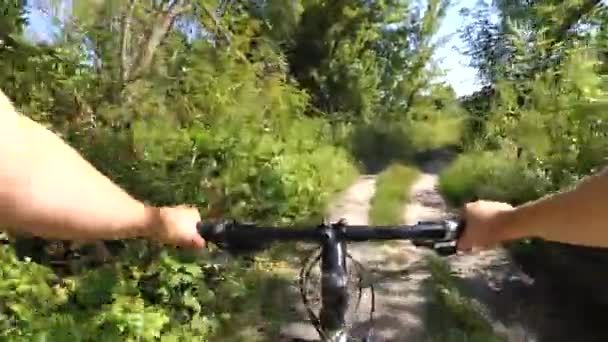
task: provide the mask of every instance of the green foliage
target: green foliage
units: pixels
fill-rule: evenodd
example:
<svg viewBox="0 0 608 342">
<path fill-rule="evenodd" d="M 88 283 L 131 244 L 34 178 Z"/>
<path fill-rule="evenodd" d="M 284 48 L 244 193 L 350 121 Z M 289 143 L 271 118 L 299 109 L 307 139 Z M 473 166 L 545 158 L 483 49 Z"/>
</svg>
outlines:
<svg viewBox="0 0 608 342">
<path fill-rule="evenodd" d="M 416 169 L 403 165 L 397 164 L 393 164 L 379 174 L 376 180 L 376 190 L 370 204 L 371 206 L 369 216 L 370 224 L 377 225 L 395 225 L 402 224 L 404 220 L 403 211 L 409 199 L 409 192 L 419 173 Z"/>
<path fill-rule="evenodd" d="M 442 189 L 449 198 L 458 203 L 475 198 L 495 199 L 518 203 L 537 198 L 546 193 L 568 187 L 584 176 L 593 172 L 604 163 L 608 148 L 605 137 L 606 109 L 605 81 L 602 72 L 604 65 L 604 35 L 595 28 L 607 19 L 605 7 L 593 12 L 593 0 L 578 4 L 544 1 L 530 8 L 525 2 L 509 2 L 494 3 L 500 19 L 492 23 L 480 13 L 491 10 L 485 5 L 468 12 L 473 19 L 463 30 L 473 62 L 489 85 L 477 94 L 462 100 L 469 114 L 466 121 L 463 145 L 470 154 L 462 157 L 442 177 Z M 568 31 L 578 20 L 588 25 L 584 30 Z M 574 20 L 568 16 L 574 14 Z"/>
<path fill-rule="evenodd" d="M 0 20 L 0 34 L 4 40 L 5 39 L 10 36 L 15 36 L 18 34 L 23 32 L 23 27 L 26 22 L 25 15 L 25 2 L 22 0 L 10 0 L 8 1 L 4 1 L 0 6 L 0 13 L 2 13 Z"/>
<path fill-rule="evenodd" d="M 358 124 L 353 127 L 350 141 L 346 144 L 352 152 L 364 165 L 368 172 L 377 172 L 385 168 L 393 161 L 410 162 L 417 152 L 431 150 L 456 144 L 460 141 L 464 125 L 464 112 L 459 105 L 451 87 L 440 84 L 429 88 L 430 94 L 417 96 L 417 102 L 406 117 L 401 116 L 402 112 L 387 113 L 380 119 L 368 124 Z"/>
<path fill-rule="evenodd" d="M 367 124 L 382 118 L 387 112 L 403 116 L 412 108 L 421 91 L 427 89 L 436 68 L 429 63 L 433 52 L 443 41 L 433 42 L 448 5 L 446 1 L 432 0 L 424 10 L 412 3 L 394 0 L 377 2 L 357 1 L 315 1 L 302 1 L 304 6 L 288 57 L 289 64 L 293 67 L 292 72 L 299 84 L 311 94 L 314 105 L 323 112 L 330 113 L 334 119 L 360 121 Z"/>
<path fill-rule="evenodd" d="M 134 151 L 126 156 L 124 165 L 118 165 L 106 155 L 94 155 L 99 152 L 110 151 L 107 147 L 90 146 L 85 152 L 93 160 L 100 160 L 99 167 L 111 174 L 130 191 L 151 201 L 162 203 L 182 202 L 195 203 L 204 208 L 219 210 L 219 214 L 242 219 L 266 220 L 293 219 L 313 215 L 325 205 L 331 194 L 347 185 L 356 172 L 345 151 L 331 144 L 329 125 L 319 119 L 309 119 L 301 116 L 307 98 L 294 88 L 278 79 L 259 80 L 254 76 L 256 71 L 241 65 L 230 67 L 211 68 L 208 72 L 196 72 L 197 68 L 210 68 L 205 62 L 195 61 L 190 72 L 181 76 L 186 84 L 178 96 L 177 107 L 167 100 L 157 102 L 162 96 L 154 91 L 146 91 L 135 99 L 133 107 L 128 107 L 120 114 L 143 118 L 131 123 L 131 130 L 117 134 L 109 129 L 97 132 L 100 144 L 109 141 L 123 145 L 118 149 Z M 188 126 L 184 128 L 180 121 L 188 121 Z M 150 117 L 153 107 L 158 114 Z M 198 86 L 190 88 L 189 82 Z"/>
<path fill-rule="evenodd" d="M 519 81 L 502 81 L 496 85 L 496 95 L 493 99 L 482 134 L 476 137 L 476 148 L 489 149 L 489 152 L 474 152 L 470 155 L 461 157 L 442 177 L 442 189 L 447 196 L 457 202 L 474 198 L 505 200 L 516 204 L 537 198 L 547 192 L 565 188 L 573 184 L 582 177 L 592 172 L 602 165 L 608 149 L 605 137 L 605 95 L 602 89 L 602 78 L 595 72 L 597 63 L 591 50 L 582 48 L 568 50 L 558 71 L 546 71 L 538 78 Z"/>
<path fill-rule="evenodd" d="M 24 114 L 53 129 L 110 178 L 139 199 L 158 205 L 185 203 L 196 205 L 205 217 L 233 218 L 282 225 L 320 216 L 333 194 L 347 186 L 358 172 L 351 154 L 367 158 L 380 155 L 373 163 L 408 159 L 417 148 L 433 148 L 457 140 L 461 118 L 452 89 L 432 83 L 440 68 L 429 63 L 433 51 L 443 42 L 434 40 L 448 2 L 432 0 L 425 9 L 403 1 L 166 1 L 50 1 L 34 3 L 49 13 L 57 14 L 54 38 L 45 44 L 28 41 L 22 34 L 27 14 L 23 0 L 0 4 L 0 86 Z M 240 341 L 273 340 L 278 322 L 285 319 L 285 275 L 274 265 L 257 260 L 247 265 L 241 261 L 219 266 L 204 256 L 187 256 L 140 241 L 124 241 L 114 263 L 91 268 L 44 265 L 17 259 L 11 246 L 1 247 L 0 336 L 8 341 L 208 341 Z M 414 171 L 392 167 L 379 193 L 378 204 L 406 194 L 406 189 L 393 185 L 414 179 Z"/>
<path fill-rule="evenodd" d="M 490 6 L 479 6 L 469 12 L 471 20 L 463 29 L 463 36 L 467 42 L 471 65 L 477 67 L 485 88 L 462 101 L 468 113 L 462 145 L 466 151 L 452 166 L 441 175 L 441 191 L 456 205 L 475 199 L 497 200 L 518 204 L 536 199 L 548 193 L 568 189 L 585 176 L 596 172 L 605 165 L 608 152 L 606 118 L 606 43 L 605 24 L 608 17 L 607 7 L 597 0 L 559 1 L 496 1 Z M 575 293 L 592 293 L 605 298 L 606 291 L 603 287 L 589 284 L 604 282 L 578 280 L 597 276 L 597 269 L 605 267 L 606 253 L 583 247 L 554 244 L 543 241 L 518 241 L 507 247 L 516 256 L 530 274 L 543 273 L 548 281 L 561 282 L 559 275 L 578 265 L 587 264 L 588 253 L 594 253 L 593 266 L 588 270 L 580 270 L 577 278 L 568 289 Z M 491 20 L 489 13 L 497 13 L 496 20 Z"/>
<path fill-rule="evenodd" d="M 109 34 L 101 24 L 128 12 L 125 3 L 111 8 L 94 7 L 94 14 L 47 49 L 20 49 L 18 55 L 4 54 L 0 64 L 7 71 L 0 84 L 23 112 L 57 131 L 105 174 L 138 198 L 157 205 L 184 203 L 195 204 L 205 216 L 253 220 L 274 224 L 300 221 L 323 212 L 330 197 L 350 183 L 357 171 L 347 151 L 333 143 L 331 125 L 323 119 L 304 117 L 310 97 L 291 82 L 282 68 L 272 68 L 284 61 L 281 52 L 263 44 L 244 50 L 256 29 L 242 33 L 238 45 L 252 60 L 244 61 L 234 46 L 219 48 L 203 38 L 189 43 L 174 31 L 153 51 L 156 57 L 146 70 L 131 69 L 137 78 L 121 77 L 120 35 Z M 250 269 L 240 261 L 219 267 L 203 256 L 186 258 L 178 253 L 166 251 L 159 255 L 157 247 L 140 241 L 126 241 L 117 262 L 94 269 L 76 270 L 61 276 L 53 272 L 56 268 L 17 259 L 11 246 L 2 247 L 0 291 L 2 322 L 0 336 L 9 341 L 51 340 L 56 341 L 203 341 L 212 340 L 241 341 L 268 340 L 276 331 L 275 323 L 285 319 L 280 291 L 287 288 L 286 279 L 273 267 L 256 261 Z M 135 7 L 133 32 L 153 26 L 144 12 Z M 81 45 L 84 40 L 95 43 L 96 63 L 91 64 Z M 137 51 L 130 47 L 131 58 L 137 58 Z M 238 20 L 247 13 L 232 17 Z"/>
<path fill-rule="evenodd" d="M 515 155 L 509 155 L 501 151 L 485 151 L 466 154 L 456 159 L 453 164 L 440 175 L 439 186 L 440 191 L 452 205 L 457 206 L 476 199 L 490 199 L 512 203 L 523 203 L 537 198 L 546 193 L 551 187 L 551 182 L 542 171 L 528 168 L 526 164 L 517 160 Z"/>
<path fill-rule="evenodd" d="M 504 336 L 498 335 L 488 321 L 484 318 L 476 304 L 471 300 L 463 295 L 457 286 L 456 280 L 452 274 L 450 268 L 444 260 L 434 256 L 429 258 L 427 262 L 431 272 L 431 276 L 427 282 L 433 296 L 431 305 L 427 315 L 427 330 L 431 336 L 431 340 L 439 342 L 482 341 L 502 342 L 508 339 Z"/>
<path fill-rule="evenodd" d="M 443 84 L 440 84 L 431 86 L 429 95 L 419 96 L 415 106 L 411 109 L 410 116 L 406 122 L 406 126 L 404 134 L 408 136 L 415 151 L 422 151 L 435 149 L 451 145 L 457 144 L 460 140 L 462 136 L 464 119 L 465 119 L 464 112 L 456 100 L 456 96 L 452 88 Z"/>
<path fill-rule="evenodd" d="M 406 123 L 400 122 L 388 124 L 383 122 L 378 122 L 370 125 L 358 125 L 354 127 L 347 143 L 352 152 L 365 167 L 366 171 L 372 173 L 381 171 L 393 161 L 404 161 L 409 160 L 412 156 L 415 149 L 412 145 L 411 138 L 408 134 Z"/>
<path fill-rule="evenodd" d="M 2 256 L 0 290 L 3 304 L 0 314 L 3 319 L 0 334 L 4 340 L 15 341 L 47 340 L 60 341 L 156 341 L 162 336 L 161 341 L 207 341 L 217 334 L 228 336 L 235 323 L 245 330 L 253 321 L 260 326 L 266 325 L 261 317 L 251 318 L 263 314 L 264 306 L 273 303 L 271 294 L 279 284 L 284 284 L 280 275 L 276 275 L 264 268 L 246 270 L 237 264 L 216 267 L 203 258 L 164 252 L 149 263 L 141 263 L 142 245 L 132 245 L 121 257 L 120 263 L 85 272 L 77 276 L 59 278 L 47 268 L 27 261 L 18 261 L 9 246 L 3 246 L 0 250 Z M 240 322 L 239 315 L 248 317 L 247 322 Z M 237 340 L 237 333 L 233 332 L 233 340 Z"/>
</svg>

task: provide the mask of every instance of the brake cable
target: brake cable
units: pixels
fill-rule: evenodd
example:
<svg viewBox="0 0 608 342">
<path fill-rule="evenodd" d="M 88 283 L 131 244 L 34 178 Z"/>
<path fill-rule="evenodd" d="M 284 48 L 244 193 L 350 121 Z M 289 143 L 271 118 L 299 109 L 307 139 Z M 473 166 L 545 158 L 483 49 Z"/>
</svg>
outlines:
<svg viewBox="0 0 608 342">
<path fill-rule="evenodd" d="M 310 275 L 313 266 L 320 260 L 321 256 L 321 248 L 319 248 L 317 255 L 311 263 L 310 260 L 312 260 L 315 253 L 311 253 L 306 259 L 301 269 L 299 278 L 300 292 L 302 299 L 304 305 L 310 320 L 315 329 L 323 340 L 327 340 L 328 338 L 325 333 L 322 329 L 320 320 L 318 316 L 316 316 L 310 306 L 308 298 L 305 292 L 307 279 Z M 310 265 L 307 268 L 307 265 L 310 261 Z"/>
<path fill-rule="evenodd" d="M 369 318 L 369 322 L 370 330 L 373 326 L 375 309 L 375 291 L 374 287 L 373 282 L 369 282 L 368 287 L 370 288 L 371 298 L 371 305 Z M 350 253 L 347 253 L 347 257 L 351 259 L 355 265 L 359 268 L 361 274 L 366 274 L 368 273 L 366 269 L 363 265 L 351 256 Z M 355 311 L 359 307 L 362 294 L 362 290 L 364 287 L 362 286 L 363 280 L 363 276 L 359 274 L 359 295 L 357 305 Z"/>
</svg>

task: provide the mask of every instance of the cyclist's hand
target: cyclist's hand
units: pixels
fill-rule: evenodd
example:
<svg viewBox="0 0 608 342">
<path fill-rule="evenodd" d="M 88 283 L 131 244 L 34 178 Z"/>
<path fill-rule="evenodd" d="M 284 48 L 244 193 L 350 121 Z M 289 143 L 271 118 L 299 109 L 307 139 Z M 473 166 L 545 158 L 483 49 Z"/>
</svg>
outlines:
<svg viewBox="0 0 608 342">
<path fill-rule="evenodd" d="M 506 203 L 489 201 L 479 201 L 466 204 L 463 214 L 466 224 L 464 231 L 458 242 L 458 250 L 463 251 L 470 251 L 474 249 L 490 249 L 501 243 L 501 231 L 503 227 L 503 213 L 513 210 L 512 206 Z"/>
<path fill-rule="evenodd" d="M 164 207 L 158 209 L 158 221 L 155 225 L 152 238 L 162 243 L 175 246 L 195 249 L 199 249 L 205 247 L 205 241 L 199 234 L 196 227 L 201 220 L 199 212 L 196 208 L 185 206 L 179 206 L 175 207 Z"/>
</svg>

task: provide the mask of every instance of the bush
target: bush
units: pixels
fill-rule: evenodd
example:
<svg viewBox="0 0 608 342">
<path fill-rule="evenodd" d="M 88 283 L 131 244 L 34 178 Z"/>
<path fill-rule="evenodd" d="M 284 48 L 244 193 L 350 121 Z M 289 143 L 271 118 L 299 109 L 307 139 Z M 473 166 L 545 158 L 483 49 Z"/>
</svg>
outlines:
<svg viewBox="0 0 608 342">
<path fill-rule="evenodd" d="M 271 293 L 276 296 L 279 283 L 284 290 L 289 285 L 271 268 L 250 269 L 238 262 L 214 270 L 208 258 L 185 259 L 175 252 L 167 252 L 157 255 L 155 246 L 139 241 L 126 241 L 126 247 L 118 257 L 119 263 L 72 274 L 64 278 L 55 275 L 52 268 L 17 259 L 11 247 L 3 246 L 0 294 L 4 305 L 0 311 L 4 325 L 0 330 L 0 335 L 7 339 L 28 341 L 43 338 L 55 341 L 151 341 L 162 335 L 164 339 L 173 336 L 175 341 L 207 341 L 219 335 L 231 341 L 254 341 L 251 331 L 264 327 L 264 334 L 272 334 L 272 327 L 281 320 L 278 302 L 272 311 L 266 307 L 273 305 Z M 137 196 L 155 204 L 194 203 L 202 209 L 204 217 L 209 215 L 271 223 L 292 223 L 315 215 L 323 211 L 332 194 L 348 185 L 357 172 L 347 153 L 319 136 L 324 124 L 318 120 L 302 119 L 292 121 L 288 137 L 272 134 L 262 134 L 256 137 L 241 134 L 241 139 L 233 139 L 238 134 L 196 126 L 182 129 L 168 126 L 152 127 L 148 121 L 133 126 L 135 147 L 146 147 L 137 158 L 126 153 L 133 144 L 128 134 L 99 129 L 91 143 L 79 145 L 90 159 L 107 174 Z M 236 323 L 243 330 L 230 332 Z"/>
<path fill-rule="evenodd" d="M 105 104 L 97 108 L 99 117 L 105 118 L 95 128 L 72 124 L 66 132 L 67 139 L 104 173 L 138 198 L 157 205 L 192 203 L 201 210 L 203 218 L 217 217 L 273 224 L 284 224 L 304 220 L 323 211 L 331 196 L 349 184 L 357 172 L 348 152 L 333 143 L 329 124 L 321 119 L 311 119 L 304 116 L 309 97 L 279 75 L 262 74 L 259 66 L 236 63 L 229 53 L 205 60 L 199 56 L 213 53 L 212 47 L 204 44 L 183 68 L 184 72 L 174 75 L 170 82 L 161 78 L 152 87 L 143 81 L 127 87 L 125 101 L 117 104 Z M 247 265 L 239 260 L 220 267 L 204 256 L 190 256 L 167 249 L 160 253 L 157 246 L 144 241 L 125 241 L 115 263 L 88 269 L 72 267 L 58 275 L 59 267 L 18 259 L 10 246 L 1 247 L 0 280 L 0 337 L 12 341 L 50 340 L 55 341 L 152 341 L 161 336 L 163 341 L 203 341 L 223 339 L 230 341 L 268 340 L 276 330 L 276 323 L 285 318 L 284 300 L 277 289 L 288 289 L 287 281 L 272 264 L 256 261 Z M 70 265 L 77 264 L 78 260 L 63 260 Z"/>
<path fill-rule="evenodd" d="M 407 127 L 402 123 L 391 122 L 391 124 L 381 123 L 355 125 L 350 136 L 350 141 L 348 145 L 353 154 L 364 166 L 367 172 L 372 173 L 379 172 L 395 161 L 404 161 L 410 159 L 413 155 L 414 150 L 412 145 L 411 138 L 407 133 Z"/>
<path fill-rule="evenodd" d="M 458 143 L 460 138 L 460 134 L 461 120 L 457 118 L 448 118 L 450 117 L 433 121 L 411 122 L 408 130 L 412 140 L 413 145 L 417 151 L 425 151 L 440 148 Z"/>
<path fill-rule="evenodd" d="M 416 107 L 412 110 L 416 112 L 413 118 L 391 117 L 369 124 L 356 125 L 352 130 L 351 139 L 348 145 L 354 156 L 363 163 L 366 168 L 367 172 L 374 173 L 379 172 L 387 167 L 393 162 L 408 162 L 419 152 L 443 148 L 459 142 L 463 118 L 457 114 L 446 114 L 428 110 L 423 107 Z"/>
<path fill-rule="evenodd" d="M 0 247 L 0 252 L 3 262 L 0 266 L 0 299 L 3 303 L 0 309 L 1 324 L 0 335 L 3 340 L 20 341 L 48 340 L 55 341 L 155 341 L 162 336 L 162 341 L 208 341 L 218 334 L 229 340 L 257 340 L 250 330 L 258 331 L 259 326 L 271 330 L 278 319 L 264 321 L 263 317 L 278 313 L 264 311 L 265 307 L 282 300 L 277 293 L 279 287 L 286 288 L 286 281 L 274 270 L 267 267 L 246 269 L 236 261 L 221 267 L 210 263 L 208 259 L 166 250 L 152 260 L 146 258 L 142 244 L 133 243 L 121 256 L 121 262 L 96 269 L 90 269 L 77 275 L 60 277 L 55 274 L 47 267 L 30 262 L 17 260 L 11 248 L 7 245 Z M 246 339 L 241 333 L 249 330 L 249 334 Z M 240 327 L 240 331 L 232 331 L 235 325 Z"/>
<path fill-rule="evenodd" d="M 466 202 L 478 199 L 494 200 L 517 204 L 536 199 L 551 189 L 551 182 L 540 170 L 531 168 L 522 162 L 502 151 L 485 151 L 481 152 L 473 152 L 459 156 L 451 166 L 441 173 L 439 181 L 439 190 L 452 205 L 459 206 Z"/>
</svg>

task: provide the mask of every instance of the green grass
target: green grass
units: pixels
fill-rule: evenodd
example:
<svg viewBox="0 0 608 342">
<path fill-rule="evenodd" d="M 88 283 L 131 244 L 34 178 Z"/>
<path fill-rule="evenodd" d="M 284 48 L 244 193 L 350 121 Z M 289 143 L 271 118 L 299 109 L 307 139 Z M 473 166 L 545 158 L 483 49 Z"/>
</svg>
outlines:
<svg viewBox="0 0 608 342">
<path fill-rule="evenodd" d="M 477 198 L 482 199 L 502 201 L 514 204 L 522 203 L 536 199 L 549 191 L 550 187 L 549 180 L 538 170 L 530 168 L 524 163 L 516 160 L 515 157 L 499 151 L 473 152 L 460 155 L 450 166 L 441 173 L 439 181 L 439 191 L 452 206 L 459 206 Z"/>
<path fill-rule="evenodd" d="M 376 184 L 376 191 L 371 201 L 371 209 L 369 215 L 370 223 L 374 225 L 390 225 L 403 223 L 403 209 L 409 199 L 409 190 L 417 178 L 419 173 L 417 169 L 400 164 L 393 164 L 379 174 Z"/>
<path fill-rule="evenodd" d="M 473 301 L 462 295 L 456 285 L 456 280 L 452 274 L 449 265 L 442 259 L 436 256 L 428 258 L 428 264 L 431 275 L 427 282 L 431 295 L 431 304 L 427 313 L 426 328 L 432 342 L 507 342 L 506 338 L 495 333 L 490 323 L 481 314 Z"/>
</svg>

